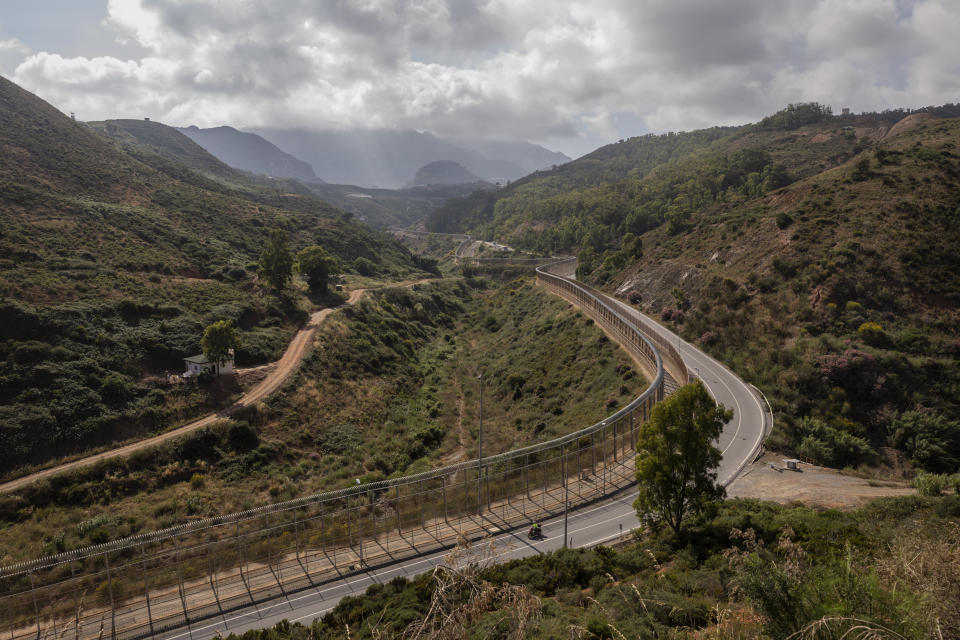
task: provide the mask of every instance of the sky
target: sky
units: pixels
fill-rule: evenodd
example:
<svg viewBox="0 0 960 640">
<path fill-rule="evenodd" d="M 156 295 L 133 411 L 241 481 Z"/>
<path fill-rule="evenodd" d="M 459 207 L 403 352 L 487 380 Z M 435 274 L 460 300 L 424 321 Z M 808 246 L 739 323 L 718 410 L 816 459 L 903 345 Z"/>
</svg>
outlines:
<svg viewBox="0 0 960 640">
<path fill-rule="evenodd" d="M 0 0 L 0 74 L 82 120 L 147 117 L 172 125 L 304 128 L 308 129 L 409 128 L 450 136 L 529 140 L 576 157 L 606 143 L 631 136 L 756 121 L 792 102 L 814 101 L 858 111 L 960 102 L 960 0 L 269 0 Z"/>
</svg>

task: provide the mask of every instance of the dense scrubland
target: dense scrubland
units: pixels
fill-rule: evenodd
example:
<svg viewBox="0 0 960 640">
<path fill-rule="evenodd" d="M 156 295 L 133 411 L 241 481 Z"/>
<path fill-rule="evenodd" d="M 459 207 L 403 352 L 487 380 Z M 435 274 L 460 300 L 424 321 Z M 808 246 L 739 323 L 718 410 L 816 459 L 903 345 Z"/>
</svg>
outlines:
<svg viewBox="0 0 960 640">
<path fill-rule="evenodd" d="M 960 469 L 960 278 L 960 207 L 960 119 L 955 104 L 908 115 L 903 111 L 838 117 L 819 104 L 792 106 L 752 126 L 635 138 L 611 145 L 552 171 L 532 175 L 495 194 L 476 194 L 432 215 L 427 226 L 491 236 L 536 250 L 577 252 L 580 277 L 624 297 L 725 362 L 768 394 L 777 414 L 777 426 L 768 446 L 831 466 L 857 466 L 950 473 Z"/>
<path fill-rule="evenodd" d="M 198 354 L 204 327 L 217 320 L 232 320 L 240 330 L 241 346 L 235 355 L 238 367 L 257 365 L 276 359 L 311 309 L 339 302 L 340 298 L 309 296 L 303 284 L 279 292 L 256 277 L 257 263 L 270 229 L 283 229 L 293 250 L 314 244 L 325 247 L 348 274 L 387 281 L 428 276 L 432 268 L 387 236 L 351 221 L 349 215 L 311 196 L 263 185 L 222 164 L 178 132 L 157 122 L 111 121 L 90 126 L 73 121 L 10 82 L 0 79 L 0 142 L 6 150 L 0 159 L 0 396 L 0 468 L 8 478 L 58 458 L 150 434 L 224 404 L 239 390 L 230 384 L 170 385 L 166 373 L 183 371 L 182 357 Z"/>
<path fill-rule="evenodd" d="M 529 276 L 520 279 L 456 278 L 368 292 L 362 301 L 328 318 L 316 333 L 312 350 L 294 377 L 269 401 L 164 445 L 43 480 L 0 498 L 0 564 L 102 542 L 191 520 L 351 485 L 357 477 L 366 483 L 476 456 L 480 371 L 484 374 L 484 453 L 489 455 L 556 436 L 596 422 L 637 396 L 646 384 L 629 359 L 591 321 L 534 285 Z"/>
</svg>

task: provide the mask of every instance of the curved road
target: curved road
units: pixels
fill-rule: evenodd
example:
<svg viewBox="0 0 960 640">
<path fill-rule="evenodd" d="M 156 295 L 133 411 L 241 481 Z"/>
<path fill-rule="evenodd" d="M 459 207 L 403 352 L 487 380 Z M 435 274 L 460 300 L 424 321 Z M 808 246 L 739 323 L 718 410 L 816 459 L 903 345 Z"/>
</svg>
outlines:
<svg viewBox="0 0 960 640">
<path fill-rule="evenodd" d="M 654 331 L 676 344 L 690 372 L 700 378 L 717 401 L 734 410 L 734 417 L 725 427 L 719 442 L 723 456 L 717 479 L 728 486 L 737 475 L 756 455 L 766 431 L 766 414 L 761 401 L 748 385 L 719 362 L 628 305 L 608 296 L 610 301 Z M 266 605 L 262 605 L 158 636 L 168 640 L 212 638 L 217 634 L 237 633 L 271 626 L 284 619 L 307 624 L 331 610 L 343 597 L 362 594 L 370 584 L 386 582 L 398 576 L 413 577 L 443 563 L 447 552 L 438 552 L 366 572 L 300 592 Z M 628 489 L 613 498 L 570 512 L 568 526 L 569 545 L 579 547 L 591 546 L 616 540 L 640 525 L 632 504 L 635 494 Z M 492 535 L 497 561 L 503 561 L 558 549 L 563 546 L 563 517 L 541 522 L 545 537 L 537 541 L 529 541 L 522 530 Z"/>
</svg>

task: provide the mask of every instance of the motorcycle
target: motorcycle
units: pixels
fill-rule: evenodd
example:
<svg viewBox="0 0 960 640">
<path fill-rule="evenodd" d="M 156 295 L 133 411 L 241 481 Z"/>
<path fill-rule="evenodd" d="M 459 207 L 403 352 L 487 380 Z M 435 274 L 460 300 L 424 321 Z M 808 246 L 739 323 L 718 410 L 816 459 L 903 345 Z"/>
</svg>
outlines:
<svg viewBox="0 0 960 640">
<path fill-rule="evenodd" d="M 528 534 L 528 539 L 538 539 L 543 537 L 541 526 L 535 525 L 529 529 Z"/>
</svg>

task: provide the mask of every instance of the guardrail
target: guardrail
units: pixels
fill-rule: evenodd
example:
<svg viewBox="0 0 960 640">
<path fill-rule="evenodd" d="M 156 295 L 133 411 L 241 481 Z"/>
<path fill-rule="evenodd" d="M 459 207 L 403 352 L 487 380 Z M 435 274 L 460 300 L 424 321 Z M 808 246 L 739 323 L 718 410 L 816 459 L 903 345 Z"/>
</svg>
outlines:
<svg viewBox="0 0 960 640">
<path fill-rule="evenodd" d="M 249 607 L 377 566 L 453 546 L 462 539 L 475 539 L 555 515 L 567 508 L 603 498 L 635 484 L 632 459 L 640 425 L 647 420 L 654 405 L 670 390 L 661 348 L 669 359 L 680 358 L 673 349 L 588 287 L 556 274 L 570 269 L 572 258 L 537 268 L 537 279 L 552 291 L 573 302 L 655 373 L 649 387 L 628 405 L 602 421 L 562 437 L 501 454 L 399 478 L 342 489 L 199 521 L 0 568 L 0 637 L 21 638 L 57 637 L 133 639 L 152 636 L 230 611 Z"/>
</svg>

